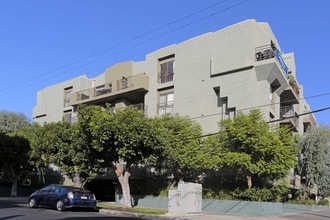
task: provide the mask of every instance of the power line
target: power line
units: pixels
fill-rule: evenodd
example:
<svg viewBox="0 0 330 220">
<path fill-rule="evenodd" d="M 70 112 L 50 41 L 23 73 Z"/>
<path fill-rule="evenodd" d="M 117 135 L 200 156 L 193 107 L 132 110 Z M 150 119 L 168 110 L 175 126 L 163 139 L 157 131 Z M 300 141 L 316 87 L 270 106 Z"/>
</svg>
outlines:
<svg viewBox="0 0 330 220">
<path fill-rule="evenodd" d="M 26 85 L 26 83 L 41 78 L 45 75 L 63 70 L 74 65 L 98 56 L 104 54 L 104 55 L 100 57 L 86 63 L 54 75 L 43 80 L 37 83 L 43 82 L 47 80 L 52 79 L 71 71 L 77 70 L 81 68 L 104 59 L 110 56 L 112 56 L 118 53 L 123 52 L 138 46 L 146 43 L 150 41 L 178 30 L 186 27 L 192 24 L 210 17 L 220 13 L 224 12 L 240 5 L 250 0 L 245 0 L 230 6 L 221 10 L 198 19 L 194 21 L 178 27 L 155 37 L 148 39 L 141 43 L 136 44 L 127 48 L 108 54 L 106 54 L 108 51 L 136 40 L 161 29 L 169 26 L 185 19 L 193 16 L 216 6 L 229 0 L 222 0 L 224 1 L 217 2 L 205 8 L 196 11 L 180 18 L 163 25 L 151 30 L 138 35 L 132 38 L 122 42 L 114 46 L 100 51 L 83 58 L 77 60 L 54 69 L 43 73 L 22 82 L 21 84 L 25 83 L 25 86 L 18 88 L 12 88 L 14 86 L 2 87 L 5 92 L 2 94 L 9 94 L 14 93 L 11 91 L 17 92 L 28 87 L 36 85 L 33 83 Z"/>
<path fill-rule="evenodd" d="M 330 109 L 330 107 L 326 107 L 324 108 L 312 111 L 299 114 L 293 116 L 283 117 L 279 119 L 269 121 L 266 123 L 272 123 L 281 121 L 286 120 L 292 118 L 297 118 L 304 115 L 312 114 L 314 113 L 323 111 L 328 110 Z"/>
<path fill-rule="evenodd" d="M 265 104 L 257 106 L 249 107 L 238 109 L 236 110 L 239 111 L 244 111 L 249 110 L 256 109 L 264 107 L 268 107 L 274 105 L 289 103 L 295 100 L 292 99 L 290 100 L 288 100 L 280 102 L 275 103 Z M 218 113 L 211 114 L 199 116 L 194 117 L 190 117 L 190 119 L 196 119 L 201 118 L 214 116 L 226 114 L 222 112 L 218 112 Z M 330 95 L 330 91 L 329 93 L 325 93 L 317 95 L 315 95 L 303 98 L 299 98 L 298 100 L 304 100 L 308 99 L 315 98 L 323 96 L 327 96 Z M 319 110 L 315 110 L 315 112 L 319 112 Z"/>
<path fill-rule="evenodd" d="M 297 118 L 301 116 L 315 113 L 327 110 L 330 110 L 330 106 L 328 107 L 327 107 L 316 110 L 308 112 L 307 112 L 293 116 L 282 118 L 275 120 L 268 121 L 267 123 L 271 123 L 278 122 L 292 118 Z M 219 134 L 219 132 L 214 132 L 216 133 L 212 133 L 201 135 L 197 137 L 193 137 L 184 139 L 184 141 L 195 139 L 207 137 Z"/>
</svg>

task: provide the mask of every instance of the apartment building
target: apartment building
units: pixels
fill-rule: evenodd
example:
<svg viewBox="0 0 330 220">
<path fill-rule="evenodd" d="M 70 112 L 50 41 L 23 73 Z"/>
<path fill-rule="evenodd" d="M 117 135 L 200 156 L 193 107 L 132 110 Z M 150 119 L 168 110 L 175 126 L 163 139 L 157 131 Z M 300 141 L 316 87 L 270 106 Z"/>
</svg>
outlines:
<svg viewBox="0 0 330 220">
<path fill-rule="evenodd" d="M 316 123 L 313 114 L 309 114 L 310 108 L 303 98 L 303 87 L 299 84 L 297 79 L 294 53 L 284 53 L 272 31 L 268 23 L 249 19 L 217 31 L 204 34 L 177 44 L 171 45 L 145 55 L 145 60 L 136 62 L 132 61 L 115 64 L 107 69 L 95 78 L 91 79 L 83 75 L 38 91 L 36 105 L 33 110 L 33 117 L 36 122 L 41 123 L 65 120 L 76 121 L 76 108 L 80 103 L 101 105 L 110 104 L 114 110 L 128 106 L 135 106 L 144 110 L 146 115 L 150 117 L 156 117 L 163 114 L 174 113 L 185 116 L 200 123 L 205 134 L 216 132 L 218 128 L 218 122 L 223 119 L 235 117 L 238 111 L 248 113 L 251 109 L 259 108 L 262 112 L 266 121 L 290 125 L 297 133 L 303 133 L 307 127 Z"/>
<path fill-rule="evenodd" d="M 276 124 L 283 124 L 291 126 L 295 132 L 301 134 L 306 131 L 307 127 L 316 125 L 315 117 L 311 112 L 310 108 L 303 95 L 303 86 L 298 83 L 296 70 L 294 53 L 284 53 L 272 31 L 268 23 L 249 19 L 217 31 L 204 34 L 174 45 L 170 45 L 147 54 L 143 61 L 129 61 L 115 64 L 93 79 L 84 75 L 50 86 L 42 90 L 38 91 L 36 105 L 33 110 L 34 122 L 43 123 L 65 120 L 72 122 L 77 120 L 77 108 L 79 104 L 102 105 L 110 105 L 113 111 L 130 106 L 143 110 L 148 117 L 156 117 L 163 114 L 173 113 L 188 117 L 201 125 L 204 133 L 208 134 L 218 132 L 218 122 L 223 119 L 232 118 L 240 111 L 247 113 L 252 109 L 260 109 L 266 121 Z M 300 179 L 292 168 L 288 177 L 292 187 L 298 189 L 300 185 Z M 109 194 L 114 195 L 115 186 Z"/>
</svg>

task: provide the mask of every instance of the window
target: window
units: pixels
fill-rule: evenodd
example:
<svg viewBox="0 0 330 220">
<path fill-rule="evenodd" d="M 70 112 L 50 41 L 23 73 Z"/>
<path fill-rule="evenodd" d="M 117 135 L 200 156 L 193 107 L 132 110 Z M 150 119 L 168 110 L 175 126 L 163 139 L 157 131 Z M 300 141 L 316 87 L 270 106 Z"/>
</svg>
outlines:
<svg viewBox="0 0 330 220">
<path fill-rule="evenodd" d="M 160 93 L 159 97 L 158 114 L 161 115 L 166 114 L 173 113 L 174 107 L 174 93 L 172 92 L 169 92 L 161 94 Z"/>
<path fill-rule="evenodd" d="M 72 112 L 70 111 L 65 111 L 64 113 L 64 117 L 63 118 L 65 119 L 63 120 L 71 123 L 72 119 Z"/>
<path fill-rule="evenodd" d="M 64 107 L 70 107 L 70 96 L 72 92 L 73 87 L 72 89 L 72 87 L 67 87 L 69 88 L 65 88 L 64 91 Z"/>
<path fill-rule="evenodd" d="M 160 73 L 158 75 L 158 80 L 161 84 L 162 83 L 173 81 L 174 69 L 175 66 L 174 55 L 159 60 L 160 69 Z"/>
</svg>

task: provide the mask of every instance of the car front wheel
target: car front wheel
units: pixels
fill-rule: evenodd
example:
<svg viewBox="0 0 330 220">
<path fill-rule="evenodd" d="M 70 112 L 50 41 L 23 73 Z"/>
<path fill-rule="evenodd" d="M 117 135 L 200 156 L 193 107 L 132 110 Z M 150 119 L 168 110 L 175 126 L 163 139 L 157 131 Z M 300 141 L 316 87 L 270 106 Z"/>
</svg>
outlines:
<svg viewBox="0 0 330 220">
<path fill-rule="evenodd" d="M 33 198 L 32 197 L 29 201 L 29 207 L 32 208 L 36 208 L 37 206 L 36 200 Z"/>
<path fill-rule="evenodd" d="M 59 200 L 60 201 L 57 201 L 56 205 L 56 209 L 59 211 L 64 211 L 65 209 L 63 201 Z"/>
</svg>

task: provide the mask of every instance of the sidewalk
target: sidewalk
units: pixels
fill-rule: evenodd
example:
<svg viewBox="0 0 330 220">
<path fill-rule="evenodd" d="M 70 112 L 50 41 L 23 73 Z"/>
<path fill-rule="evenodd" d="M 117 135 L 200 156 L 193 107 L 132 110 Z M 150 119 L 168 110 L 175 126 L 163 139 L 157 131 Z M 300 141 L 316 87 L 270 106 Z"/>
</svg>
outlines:
<svg viewBox="0 0 330 220">
<path fill-rule="evenodd" d="M 164 215 L 160 216 L 148 215 L 134 213 L 118 211 L 103 209 L 101 209 L 100 212 L 102 214 L 109 214 L 122 217 L 135 217 L 140 219 L 149 220 L 217 220 L 221 219 L 228 220 L 273 220 L 280 219 L 284 220 L 287 219 L 283 216 L 260 216 L 238 215 L 229 214 L 213 213 L 208 213 L 204 212 L 200 213 L 192 214 Z"/>
<path fill-rule="evenodd" d="M 221 219 L 230 220 L 274 220 L 279 219 L 286 220 L 285 216 L 281 215 L 277 216 L 260 216 L 238 215 L 229 214 L 213 213 L 209 213 L 205 212 L 192 214 L 168 214 L 160 216 L 142 214 L 138 213 L 126 212 L 107 209 L 100 209 L 98 213 L 106 215 L 108 214 L 123 217 L 134 217 L 139 219 L 152 220 L 209 220 L 217 220 Z M 27 197 L 0 197 L 0 201 L 6 201 L 12 204 L 21 205 L 27 205 Z"/>
</svg>

